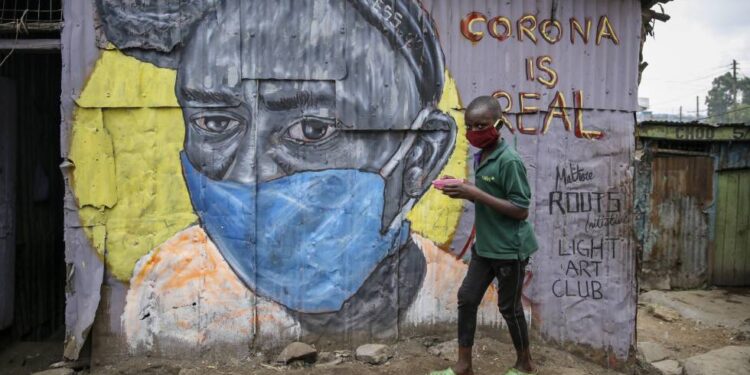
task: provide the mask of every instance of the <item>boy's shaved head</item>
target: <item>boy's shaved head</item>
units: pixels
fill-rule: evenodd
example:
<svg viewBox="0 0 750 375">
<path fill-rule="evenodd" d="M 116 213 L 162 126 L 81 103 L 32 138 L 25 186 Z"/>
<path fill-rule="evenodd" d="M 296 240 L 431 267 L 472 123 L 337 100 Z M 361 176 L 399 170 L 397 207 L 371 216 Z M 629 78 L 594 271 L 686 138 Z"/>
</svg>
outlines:
<svg viewBox="0 0 750 375">
<path fill-rule="evenodd" d="M 466 115 L 473 117 L 483 115 L 490 115 L 496 119 L 502 117 L 502 109 L 498 101 L 494 98 L 490 96 L 481 96 L 474 99 L 468 106 L 466 111 Z"/>
</svg>

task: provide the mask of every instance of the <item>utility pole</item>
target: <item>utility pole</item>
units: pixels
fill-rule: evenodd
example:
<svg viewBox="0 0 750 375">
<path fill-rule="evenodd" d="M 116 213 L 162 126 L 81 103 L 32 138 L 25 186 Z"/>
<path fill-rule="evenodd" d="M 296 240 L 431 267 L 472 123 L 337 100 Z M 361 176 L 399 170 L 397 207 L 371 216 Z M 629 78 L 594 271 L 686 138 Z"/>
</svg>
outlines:
<svg viewBox="0 0 750 375">
<path fill-rule="evenodd" d="M 700 118 L 699 101 L 699 96 L 696 96 L 696 121 Z"/>
<path fill-rule="evenodd" d="M 732 92 L 733 96 L 733 103 L 736 104 L 737 102 L 737 63 L 736 59 L 733 59 L 732 65 L 733 77 L 733 88 Z"/>
<path fill-rule="evenodd" d="M 679 108 L 679 121 L 681 122 L 683 121 L 682 112 L 683 108 L 681 105 Z"/>
</svg>

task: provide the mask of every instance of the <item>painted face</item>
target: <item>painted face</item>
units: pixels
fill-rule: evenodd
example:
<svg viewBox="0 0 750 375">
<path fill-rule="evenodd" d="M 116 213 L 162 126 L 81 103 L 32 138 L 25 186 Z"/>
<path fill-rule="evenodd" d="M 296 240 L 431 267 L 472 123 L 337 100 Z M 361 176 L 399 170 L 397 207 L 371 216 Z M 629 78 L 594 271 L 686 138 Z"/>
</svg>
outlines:
<svg viewBox="0 0 750 375">
<path fill-rule="evenodd" d="M 177 96 L 182 107 L 187 127 L 185 150 L 189 158 L 200 172 L 215 180 L 230 180 L 243 183 L 264 182 L 303 171 L 349 168 L 378 172 L 400 145 L 405 133 L 423 106 L 415 82 L 415 76 L 401 53 L 395 50 L 382 34 L 354 11 L 344 7 L 346 2 L 332 0 L 301 3 L 289 8 L 272 6 L 268 1 L 224 2 L 198 25 L 185 50 L 178 71 Z M 310 14 L 326 14 L 314 21 Z"/>
<path fill-rule="evenodd" d="M 415 192 L 404 181 L 404 174 L 419 174 L 419 162 L 404 172 L 403 159 L 430 160 L 428 151 L 413 147 L 415 136 L 408 133 L 426 121 L 414 73 L 401 53 L 393 48 L 386 37 L 355 12 L 345 12 L 344 1 L 328 1 L 295 3 L 294 12 L 280 11 L 265 1 L 227 2 L 199 24 L 183 53 L 176 90 L 187 128 L 182 167 L 194 207 L 206 231 L 240 278 L 259 294 L 300 312 L 335 312 L 360 286 L 381 260 L 404 244 L 408 237 L 408 225 L 401 216 L 408 195 Z M 325 22 L 309 14 L 324 13 Z M 292 25 L 290 30 L 279 30 L 280 25 Z M 322 52 L 318 46 L 333 46 Z"/>
</svg>

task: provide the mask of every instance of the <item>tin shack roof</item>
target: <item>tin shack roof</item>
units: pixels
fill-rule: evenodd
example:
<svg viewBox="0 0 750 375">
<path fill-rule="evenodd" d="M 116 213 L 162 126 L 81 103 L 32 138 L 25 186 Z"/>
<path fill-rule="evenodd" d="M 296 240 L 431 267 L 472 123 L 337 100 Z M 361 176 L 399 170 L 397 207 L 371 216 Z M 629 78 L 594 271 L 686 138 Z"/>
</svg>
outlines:
<svg viewBox="0 0 750 375">
<path fill-rule="evenodd" d="M 750 124 L 740 123 L 729 123 L 713 124 L 698 122 L 650 121 L 641 121 L 636 128 L 636 137 L 645 138 L 663 139 L 681 141 L 701 141 L 705 142 L 720 141 L 750 141 Z"/>
</svg>

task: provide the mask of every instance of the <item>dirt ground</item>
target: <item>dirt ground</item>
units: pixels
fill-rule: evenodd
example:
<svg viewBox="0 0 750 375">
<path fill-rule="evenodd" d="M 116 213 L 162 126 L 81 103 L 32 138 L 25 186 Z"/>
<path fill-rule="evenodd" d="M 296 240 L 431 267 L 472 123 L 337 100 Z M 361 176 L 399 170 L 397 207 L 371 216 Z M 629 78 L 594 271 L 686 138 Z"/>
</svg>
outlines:
<svg viewBox="0 0 750 375">
<path fill-rule="evenodd" d="M 674 359 L 681 360 L 715 349 L 730 345 L 749 345 L 750 341 L 744 341 L 742 337 L 735 335 L 730 330 L 722 328 L 715 328 L 690 320 L 682 318 L 672 322 L 667 322 L 655 317 L 647 312 L 645 308 L 640 306 L 637 325 L 639 341 L 657 342 L 675 353 Z"/>
<path fill-rule="evenodd" d="M 254 374 L 263 375 L 292 374 L 334 374 L 338 375 L 403 374 L 426 374 L 433 370 L 447 368 L 452 362 L 428 353 L 427 341 L 436 342 L 435 338 L 416 338 L 403 341 L 392 346 L 395 356 L 385 364 L 376 366 L 365 364 L 349 358 L 342 363 L 333 365 L 295 365 L 287 367 L 270 366 L 265 360 L 256 358 L 246 359 L 233 364 L 225 364 L 205 362 L 197 364 L 174 361 L 154 361 L 150 362 L 137 359 L 114 366 L 107 366 L 96 371 L 97 374 L 113 375 L 118 374 L 171 374 L 188 375 L 209 373 L 224 374 Z M 533 345 L 532 350 L 539 368 L 539 374 L 545 375 L 576 374 L 597 375 L 618 374 L 575 357 L 563 351 L 539 345 Z M 489 338 L 481 338 L 476 341 L 475 374 L 502 374 L 513 364 L 515 357 L 512 343 Z"/>
<path fill-rule="evenodd" d="M 344 350 L 333 353 L 320 353 L 323 358 L 315 365 L 303 365 L 299 363 L 284 367 L 273 364 L 273 355 L 260 355 L 222 363 L 211 361 L 181 361 L 150 358 L 132 358 L 114 365 L 94 367 L 94 371 L 83 368 L 78 374 L 173 374 L 177 375 L 216 374 L 256 374 L 260 375 L 295 374 L 328 374 L 351 375 L 388 374 L 426 374 L 432 370 L 446 368 L 452 362 L 429 351 L 435 345 L 453 338 L 447 337 L 422 337 L 405 340 L 391 346 L 395 356 L 385 364 L 376 366 L 361 363 L 352 358 L 351 352 Z M 697 354 L 731 345 L 750 345 L 750 338 L 733 330 L 678 316 L 670 322 L 656 316 L 646 303 L 639 306 L 637 326 L 639 342 L 648 341 L 658 343 L 674 353 L 671 358 L 682 360 Z M 29 374 L 46 369 L 61 358 L 62 343 L 55 341 L 43 342 L 19 342 L 0 351 L 0 374 Z M 604 375 L 617 373 L 581 359 L 561 350 L 532 341 L 532 352 L 541 375 Z M 509 339 L 504 334 L 500 340 L 479 336 L 475 348 L 475 374 L 503 374 L 514 361 L 514 351 Z"/>
<path fill-rule="evenodd" d="M 353 359 L 350 351 L 338 352 L 341 363 L 308 365 L 296 362 L 290 366 L 280 366 L 273 364 L 273 358 L 267 358 L 262 355 L 222 363 L 213 361 L 183 361 L 149 358 L 132 358 L 114 365 L 95 367 L 95 372 L 87 368 L 77 373 L 83 375 L 92 373 L 108 375 L 123 374 L 172 374 L 177 375 L 218 374 L 253 374 L 264 375 L 293 374 L 318 374 L 355 375 L 386 374 L 426 374 L 430 371 L 448 367 L 452 362 L 446 359 L 429 353 L 428 349 L 436 344 L 451 339 L 447 337 L 424 337 L 405 340 L 391 346 L 395 356 L 384 364 L 376 366 L 362 363 Z M 52 342 L 29 342 L 17 344 L 0 353 L 0 373 L 12 375 L 17 374 L 28 374 L 47 369 L 50 364 L 59 360 L 61 352 L 61 344 Z M 576 357 L 564 351 L 537 344 L 532 344 L 532 350 L 540 375 L 604 375 L 617 373 Z M 475 343 L 475 374 L 503 374 L 514 361 L 514 351 L 510 340 L 499 340 L 480 336 Z"/>
<path fill-rule="evenodd" d="M 61 339 L 59 340 L 18 342 L 0 352 L 0 374 L 20 374 L 28 374 L 48 369 L 50 364 L 60 361 L 62 357 L 63 347 Z"/>
</svg>

